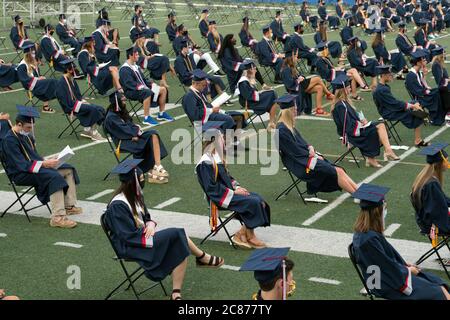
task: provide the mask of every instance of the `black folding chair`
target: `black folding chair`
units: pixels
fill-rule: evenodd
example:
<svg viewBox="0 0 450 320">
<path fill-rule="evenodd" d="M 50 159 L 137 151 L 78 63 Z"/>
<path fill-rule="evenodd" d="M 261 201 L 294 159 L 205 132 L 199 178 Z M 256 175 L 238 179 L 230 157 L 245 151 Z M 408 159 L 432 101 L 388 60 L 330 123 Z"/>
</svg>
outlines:
<svg viewBox="0 0 450 320">
<path fill-rule="evenodd" d="M 277 201 L 282 197 L 287 196 L 291 191 L 295 189 L 305 205 L 307 205 L 307 202 L 305 201 L 304 194 L 308 193 L 306 192 L 308 191 L 301 191 L 299 187 L 299 184 L 303 182 L 300 178 L 298 178 L 290 171 L 285 167 L 282 169 L 287 172 L 292 182 L 289 186 L 285 189 L 276 197 L 275 201 Z"/>
<path fill-rule="evenodd" d="M 352 145 L 351 146 L 349 149 L 347 146 L 347 150 L 337 158 L 334 162 L 335 165 L 339 164 L 342 161 L 350 154 L 353 160 L 359 169 L 360 167 L 359 163 L 353 152 L 354 151 L 356 147 Z"/>
<path fill-rule="evenodd" d="M 85 96 L 97 98 L 97 93 L 98 93 L 96 88 L 92 82 L 90 81 L 90 77 L 89 75 L 86 77 L 87 81 L 87 86 L 86 90 L 82 93 L 82 96 L 85 97 Z"/>
<path fill-rule="evenodd" d="M 26 90 L 26 94 L 28 99 L 27 100 L 25 103 L 25 106 L 31 105 L 32 107 L 36 107 L 38 104 L 40 100 L 38 98 L 34 96 L 31 90 Z"/>
<path fill-rule="evenodd" d="M 17 61 L 20 62 L 22 59 L 22 53 L 23 53 L 21 49 L 15 49 L 16 56 L 15 54 L 14 58 L 11 61 L 12 65 L 13 64 Z"/>
<path fill-rule="evenodd" d="M 118 294 L 119 289 L 121 289 L 124 285 L 129 284 L 123 291 L 127 291 L 131 288 L 137 300 L 140 300 L 140 296 L 146 292 L 160 285 L 166 297 L 167 295 L 166 289 L 161 281 L 160 281 L 151 285 L 151 286 L 144 290 L 140 292 L 138 292 L 135 286 L 136 281 L 140 279 L 145 273 L 145 270 L 140 266 L 131 273 L 126 267 L 126 263 L 137 263 L 136 260 L 122 258 L 118 253 L 115 247 L 111 237 L 111 230 L 107 224 L 106 217 L 105 213 L 101 216 L 100 220 L 102 228 L 112 247 L 115 254 L 112 260 L 118 261 L 126 277 L 119 285 L 108 294 L 105 300 L 108 300 L 115 295 Z"/>
<path fill-rule="evenodd" d="M 16 196 L 16 200 L 12 203 L 10 205 L 7 209 L 5 209 L 0 217 L 3 218 L 14 205 L 19 204 L 21 208 L 19 211 L 23 211 L 28 221 L 31 222 L 31 220 L 28 213 L 33 210 L 37 209 L 41 207 L 46 206 L 51 215 L 51 210 L 48 204 L 42 204 L 29 208 L 26 206 L 36 197 L 36 193 L 32 194 L 28 200 L 23 199 L 26 195 L 30 195 L 30 193 L 34 191 L 34 186 L 24 186 L 27 188 L 19 194 L 19 188 L 20 186 L 15 183 L 10 176 L 5 165 L 6 161 L 3 154 L 0 149 L 0 162 L 5 171 L 5 173 L 8 178 L 8 183 L 11 187 Z"/>
<path fill-rule="evenodd" d="M 398 132 L 395 127 L 400 123 L 400 120 L 392 120 L 381 118 L 379 119 L 384 122 L 386 128 L 388 133 L 388 137 L 393 139 L 398 146 L 402 140 Z M 381 107 L 378 101 L 373 96 L 373 100 L 380 115 L 381 117 Z"/>
<path fill-rule="evenodd" d="M 129 108 L 128 109 L 131 116 L 131 117 L 135 117 L 139 122 L 142 122 L 138 115 L 138 113 L 142 108 L 143 110 L 143 103 L 142 103 L 138 101 L 134 101 L 127 98 L 127 100 L 126 100 L 129 106 Z"/>
<path fill-rule="evenodd" d="M 8 49 L 5 42 L 6 42 L 6 37 L 0 37 L 0 46 L 4 49 Z"/>
<path fill-rule="evenodd" d="M 208 240 L 209 238 L 213 237 L 222 229 L 224 230 L 227 236 L 230 243 L 233 247 L 234 249 L 238 249 L 237 248 L 232 239 L 234 235 L 233 233 L 232 236 L 226 227 L 226 226 L 230 221 L 234 219 L 238 219 L 240 222 L 239 218 L 239 214 L 237 212 L 233 211 L 223 220 L 220 215 L 220 211 L 224 211 L 227 209 L 219 208 L 218 217 L 218 219 L 220 223 L 216 228 L 215 230 L 211 230 L 209 234 L 205 237 L 204 236 L 203 240 L 199 243 L 202 244 Z"/>
<path fill-rule="evenodd" d="M 64 117 L 66 118 L 68 124 L 67 125 L 62 132 L 58 135 L 58 139 L 60 139 L 64 134 L 65 133 L 70 130 L 69 135 L 68 133 L 69 136 L 74 135 L 75 135 L 76 139 L 79 140 L 79 136 L 78 135 L 81 130 L 76 131 L 81 125 L 81 124 L 76 116 L 72 115 L 67 115 L 69 114 L 64 113 Z"/>
<path fill-rule="evenodd" d="M 124 159 L 121 160 L 117 154 L 116 152 L 116 148 L 117 148 L 113 142 L 111 136 L 110 138 L 110 134 L 103 125 L 102 127 L 103 129 L 104 134 L 107 140 L 108 144 L 110 148 L 110 152 L 113 154 L 115 159 L 116 159 L 118 165 L 124 161 L 129 158 L 129 157 L 133 155 L 131 153 L 123 152 L 127 154 Z M 103 181 L 104 181 L 109 177 L 111 173 L 110 172 L 104 177 Z M 120 151 L 121 153 L 124 151 Z"/>
<path fill-rule="evenodd" d="M 348 254 L 351 261 L 358 275 L 358 276 L 362 283 L 367 293 L 367 296 L 372 300 L 374 300 L 375 296 L 374 292 L 370 289 L 369 289 L 365 280 L 363 276 L 363 272 L 360 268 L 360 267 L 357 263 L 354 251 L 353 243 L 351 243 L 348 247 Z"/>
<path fill-rule="evenodd" d="M 262 113 L 257 113 L 250 109 L 245 105 L 243 105 L 240 103 L 241 105 L 245 110 L 245 112 L 252 112 L 248 118 L 247 120 L 247 124 L 251 124 L 255 131 L 257 131 L 257 129 L 254 121 L 258 118 L 261 122 L 265 130 L 267 127 L 263 119 L 262 120 L 262 115 L 266 112 Z M 238 100 L 240 101 L 240 99 Z M 247 105 L 247 102 L 246 103 Z"/>
</svg>

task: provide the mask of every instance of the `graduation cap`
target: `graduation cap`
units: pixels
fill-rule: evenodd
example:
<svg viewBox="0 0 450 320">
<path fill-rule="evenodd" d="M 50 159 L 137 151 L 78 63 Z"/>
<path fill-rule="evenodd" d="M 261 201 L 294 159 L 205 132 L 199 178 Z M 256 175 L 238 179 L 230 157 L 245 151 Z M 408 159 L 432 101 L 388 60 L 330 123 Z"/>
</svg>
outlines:
<svg viewBox="0 0 450 320">
<path fill-rule="evenodd" d="M 342 89 L 350 85 L 350 78 L 344 73 L 340 73 L 336 78 L 331 81 L 331 84 L 335 90 L 338 89 Z"/>
<path fill-rule="evenodd" d="M 66 19 L 66 15 L 63 13 L 59 15 L 59 20 L 61 20 Z"/>
<path fill-rule="evenodd" d="M 29 51 L 34 51 L 35 49 L 35 45 L 34 43 L 30 43 L 22 47 L 23 52 L 26 53 L 31 52 Z"/>
<path fill-rule="evenodd" d="M 176 16 L 176 13 L 172 11 L 172 13 L 171 11 L 168 15 L 168 19 L 169 18 Z"/>
<path fill-rule="evenodd" d="M 416 49 L 418 50 L 411 52 L 412 62 L 414 64 L 415 64 L 423 58 L 424 58 L 428 55 L 427 54 L 424 50 L 420 49 Z"/>
<path fill-rule="evenodd" d="M 323 42 L 318 43 L 315 47 L 318 51 L 322 51 L 326 48 L 328 47 L 327 43 L 322 41 Z"/>
<path fill-rule="evenodd" d="M 16 105 L 18 112 L 16 119 L 27 123 L 33 123 L 35 118 L 40 118 L 39 112 L 33 107 L 26 106 L 20 105 Z"/>
<path fill-rule="evenodd" d="M 68 58 L 60 62 L 60 63 L 63 67 L 65 71 L 71 68 L 72 67 L 75 60 L 74 58 Z"/>
<path fill-rule="evenodd" d="M 127 58 L 134 54 L 136 51 L 137 53 L 137 48 L 134 46 L 130 47 L 126 49 L 126 54 Z"/>
<path fill-rule="evenodd" d="M 204 14 L 205 13 L 209 13 L 209 9 L 205 8 L 206 9 L 203 9 L 201 13 Z"/>
<path fill-rule="evenodd" d="M 381 66 L 376 66 L 376 70 L 378 75 L 385 74 L 390 74 L 392 72 L 391 67 L 393 66 L 389 65 L 379 65 Z"/>
<path fill-rule="evenodd" d="M 276 16 L 280 16 L 281 14 L 281 10 L 277 10 L 276 12 Z"/>
<path fill-rule="evenodd" d="M 268 248 L 258 249 L 252 252 L 248 259 L 244 262 L 239 271 L 253 271 L 255 280 L 257 280 L 260 285 L 269 283 L 281 277 L 283 280 L 283 300 L 285 300 L 287 291 L 286 282 L 287 275 L 286 272 L 286 263 L 287 255 L 290 249 L 288 246 L 284 248 Z"/>
<path fill-rule="evenodd" d="M 139 178 L 142 174 L 142 170 L 138 166 L 144 159 L 126 159 L 117 165 L 111 172 L 111 174 L 119 174 L 119 179 L 122 183 L 131 181 L 135 179 L 136 185 L 136 193 L 139 198 L 142 194 L 142 190 L 139 182 Z"/>
<path fill-rule="evenodd" d="M 83 38 L 83 43 L 86 43 L 94 40 L 93 36 L 87 36 Z"/>
<path fill-rule="evenodd" d="M 265 33 L 269 32 L 270 28 L 271 30 L 270 25 L 267 25 L 261 28 L 261 29 L 263 33 Z"/>
<path fill-rule="evenodd" d="M 296 100 L 298 96 L 297 95 L 287 94 L 283 96 L 274 101 L 279 104 L 280 108 L 280 109 L 285 110 L 283 109 L 288 109 L 292 107 L 296 106 Z"/>
<path fill-rule="evenodd" d="M 448 143 L 446 143 L 438 142 L 426 147 L 421 150 L 420 154 L 422 155 L 426 155 L 426 161 L 428 164 L 432 164 L 444 161 L 448 158 L 448 154 L 446 153 L 444 149 L 448 146 Z"/>
<path fill-rule="evenodd" d="M 296 30 L 304 26 L 303 22 L 299 22 L 295 23 L 293 27 L 294 27 L 294 30 Z"/>
<path fill-rule="evenodd" d="M 208 76 L 203 70 L 199 69 L 195 69 L 192 71 L 193 77 L 193 81 L 200 81 L 205 80 Z"/>
<path fill-rule="evenodd" d="M 248 70 L 252 68 L 256 67 L 256 66 L 255 62 L 251 59 L 246 59 L 241 63 L 240 68 L 242 70 Z"/>
<path fill-rule="evenodd" d="M 438 47 L 432 50 L 432 56 L 436 56 L 440 55 L 444 53 L 444 47 Z"/>
<path fill-rule="evenodd" d="M 216 25 L 216 21 L 215 20 L 211 20 L 210 22 L 209 20 L 209 25 Z"/>
<path fill-rule="evenodd" d="M 16 15 L 14 18 L 15 23 L 16 23 L 22 20 L 21 16 L 20 15 Z"/>
<path fill-rule="evenodd" d="M 247 21 L 249 21 L 249 18 L 250 17 L 246 16 L 241 20 L 245 23 Z"/>
<path fill-rule="evenodd" d="M 352 197 L 360 200 L 360 207 L 365 210 L 366 210 L 378 207 L 382 205 L 385 198 L 385 196 L 390 189 L 386 187 L 379 186 L 370 184 L 363 183 L 352 195 Z"/>
<path fill-rule="evenodd" d="M 398 27 L 401 28 L 406 28 L 406 23 L 402 21 L 403 22 L 398 23 Z"/>
</svg>

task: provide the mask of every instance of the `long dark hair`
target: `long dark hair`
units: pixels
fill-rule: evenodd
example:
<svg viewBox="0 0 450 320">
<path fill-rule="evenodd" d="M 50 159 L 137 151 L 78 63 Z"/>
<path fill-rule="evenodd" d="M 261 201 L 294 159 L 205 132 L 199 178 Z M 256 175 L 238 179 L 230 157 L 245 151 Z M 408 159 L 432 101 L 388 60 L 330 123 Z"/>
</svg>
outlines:
<svg viewBox="0 0 450 320">
<path fill-rule="evenodd" d="M 351 44 L 349 46 L 348 51 L 353 50 L 351 49 L 355 49 L 355 50 L 358 54 L 360 57 L 362 54 L 362 49 L 357 46 L 357 44 L 359 40 L 358 39 L 351 42 Z"/>
<path fill-rule="evenodd" d="M 374 48 L 378 46 L 380 44 L 384 44 L 384 39 L 383 41 L 382 34 L 380 33 L 376 33 L 373 40 L 372 44 L 372 48 Z"/>
<path fill-rule="evenodd" d="M 132 121 L 132 117 L 130 115 L 128 109 L 127 111 L 126 103 L 122 102 L 124 101 L 119 101 L 120 107 L 118 112 L 114 110 L 116 109 L 116 108 L 115 104 L 110 104 L 107 109 L 108 113 L 110 111 L 115 113 L 119 115 L 120 118 L 126 122 Z"/>
<path fill-rule="evenodd" d="M 131 207 L 134 220 L 138 228 L 138 224 L 137 220 L 139 216 L 137 210 L 137 206 L 139 205 L 143 210 L 147 210 L 145 208 L 145 204 L 143 200 L 143 197 L 138 197 L 137 194 L 136 185 L 136 181 L 133 179 L 130 180 L 125 182 L 122 182 L 118 189 L 114 192 L 113 198 L 118 195 L 122 193 L 124 194 L 124 195 Z"/>
<path fill-rule="evenodd" d="M 293 61 L 293 56 L 292 56 L 285 58 L 282 65 L 282 69 L 287 68 L 289 68 L 291 72 L 291 74 L 293 78 L 297 78 L 299 75 L 299 73 Z"/>
<path fill-rule="evenodd" d="M 218 58 L 220 59 L 224 57 L 224 53 L 226 49 L 229 49 L 231 52 L 233 57 L 236 61 L 241 59 L 238 51 L 235 47 L 231 40 L 233 39 L 234 35 L 235 34 L 227 34 L 223 40 L 222 46 L 218 54 Z"/>
</svg>

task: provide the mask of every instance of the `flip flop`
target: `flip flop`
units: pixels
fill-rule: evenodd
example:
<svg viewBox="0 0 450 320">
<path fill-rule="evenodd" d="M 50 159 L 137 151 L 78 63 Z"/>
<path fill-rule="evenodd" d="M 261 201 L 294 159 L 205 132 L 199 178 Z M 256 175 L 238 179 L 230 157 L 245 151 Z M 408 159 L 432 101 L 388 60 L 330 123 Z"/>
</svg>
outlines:
<svg viewBox="0 0 450 320">
<path fill-rule="evenodd" d="M 419 148 L 422 147 L 426 147 L 430 145 L 430 142 L 426 142 L 423 140 L 422 140 L 417 144 L 414 145 Z"/>
</svg>

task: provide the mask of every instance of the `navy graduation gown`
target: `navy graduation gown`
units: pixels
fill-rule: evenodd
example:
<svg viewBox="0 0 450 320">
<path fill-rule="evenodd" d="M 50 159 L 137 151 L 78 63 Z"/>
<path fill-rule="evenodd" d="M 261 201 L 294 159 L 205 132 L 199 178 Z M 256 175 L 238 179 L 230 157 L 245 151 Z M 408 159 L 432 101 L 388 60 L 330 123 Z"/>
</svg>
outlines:
<svg viewBox="0 0 450 320">
<path fill-rule="evenodd" d="M 412 115 L 410 107 L 408 109 L 408 103 L 396 99 L 392 94 L 391 89 L 388 85 L 379 83 L 376 88 L 373 92 L 373 98 L 378 111 L 383 118 L 387 120 L 394 121 L 399 121 L 406 127 L 410 129 L 415 129 L 423 124 L 423 120 Z"/>
<path fill-rule="evenodd" d="M 372 77 L 376 77 L 376 67 L 380 64 L 378 64 L 377 60 L 371 58 L 363 59 L 362 55 L 358 53 L 356 49 L 354 48 L 350 49 L 347 53 L 347 58 L 351 66 L 355 68 L 359 71 L 364 73 L 364 75 Z"/>
<path fill-rule="evenodd" d="M 181 52 L 181 46 L 183 42 L 188 40 L 187 37 L 181 35 L 177 35 L 179 36 L 176 36 L 172 43 L 172 47 L 177 57 Z"/>
<path fill-rule="evenodd" d="M 119 80 L 122 87 L 124 91 L 125 96 L 130 100 L 143 102 L 146 99 L 150 97 L 152 98 L 152 107 L 157 107 L 157 102 L 153 100 L 155 100 L 154 93 L 151 89 L 152 87 L 152 82 L 146 79 L 140 68 L 137 65 L 131 66 L 126 62 L 122 66 L 119 71 Z"/>
<path fill-rule="evenodd" d="M 332 192 L 341 190 L 338 184 L 338 179 L 335 166 L 326 160 L 320 160 L 317 156 L 313 157 L 309 157 L 309 145 L 295 128 L 293 133 L 284 123 L 278 123 L 277 127 L 279 138 L 279 149 L 281 158 L 283 165 L 297 177 L 306 182 L 307 186 L 307 191 L 310 195 L 319 192 Z"/>
<path fill-rule="evenodd" d="M 108 65 L 101 68 L 96 64 L 95 56 L 91 56 L 87 50 L 82 50 L 78 55 L 78 62 L 81 69 L 84 74 L 88 76 L 93 84 L 100 94 L 105 94 L 109 90 L 113 88 L 113 79 Z"/>
<path fill-rule="evenodd" d="M 263 114 L 270 111 L 275 102 L 277 98 L 277 94 L 274 90 L 264 91 L 259 93 L 255 87 L 250 84 L 249 80 L 245 77 L 241 77 L 238 84 L 239 94 L 239 101 L 242 106 L 252 110 L 257 114 Z"/>
<path fill-rule="evenodd" d="M 435 79 L 435 81 L 439 89 L 442 102 L 442 105 L 446 111 L 450 109 L 450 81 L 446 86 L 445 84 L 447 79 L 449 79 L 448 73 L 446 69 L 440 65 L 441 64 L 436 61 L 435 61 L 432 66 L 432 73 Z M 1 68 L 0 71 L 1 73 Z"/>
<path fill-rule="evenodd" d="M 322 5 L 319 5 L 317 11 L 318 14 L 322 20 L 324 20 L 328 21 L 331 28 L 334 28 L 339 26 L 340 25 L 340 21 L 338 17 L 334 16 L 329 16 L 327 13 L 326 7 Z"/>
<path fill-rule="evenodd" d="M 439 182 L 434 176 L 428 181 L 427 181 L 419 192 L 420 192 L 420 201 L 413 195 L 414 206 L 416 210 L 416 221 L 423 233 L 429 234 L 432 224 L 438 227 L 439 234 L 450 234 L 450 214 L 449 216 L 450 199 L 445 195 Z"/>
<path fill-rule="evenodd" d="M 58 23 L 55 28 L 56 33 L 61 41 L 65 44 L 70 45 L 73 49 L 74 47 L 73 55 L 76 56 L 80 51 L 82 46 L 78 39 L 73 35 L 72 34 L 67 27 L 67 26 L 60 23 Z"/>
<path fill-rule="evenodd" d="M 234 129 L 236 125 L 232 117 L 226 114 L 218 113 L 212 113 L 212 105 L 208 102 L 206 98 L 203 94 L 196 91 L 191 87 L 188 92 L 183 96 L 182 102 L 182 106 L 184 111 L 192 123 L 193 122 L 200 122 L 204 124 L 208 121 L 224 121 L 221 127 L 222 131 L 229 129 Z"/>
<path fill-rule="evenodd" d="M 343 142 L 348 142 L 359 149 L 363 156 L 374 158 L 380 154 L 380 143 L 376 125 L 373 121 L 370 125 L 364 128 L 355 109 L 342 101 L 338 101 L 332 111 L 332 115 L 337 128 L 337 133 L 344 138 Z"/>
<path fill-rule="evenodd" d="M 109 39 L 98 29 L 92 33 L 95 43 L 95 53 L 96 57 L 100 63 L 103 63 L 111 61 L 110 66 L 119 66 L 120 50 L 112 48 L 109 48 Z"/>
<path fill-rule="evenodd" d="M 335 79 L 338 74 L 343 73 L 345 74 L 345 71 L 336 71 L 332 63 L 329 59 L 330 58 L 322 57 L 318 57 L 315 64 L 317 71 L 321 78 L 328 82 L 330 82 Z"/>
<path fill-rule="evenodd" d="M 158 45 L 155 41 L 154 39 L 146 39 L 145 44 L 146 49 L 149 53 L 153 55 L 154 54 L 160 54 L 159 46 Z"/>
<path fill-rule="evenodd" d="M 64 72 L 64 68 L 61 64 L 60 65 L 61 61 L 66 60 L 66 56 L 63 55 L 62 50 L 59 45 L 53 37 L 50 37 L 46 35 L 45 34 L 41 40 L 41 50 L 47 62 L 53 61 L 53 67 L 56 71 L 60 72 Z"/>
<path fill-rule="evenodd" d="M 314 65 L 314 64 L 317 59 L 317 55 L 313 52 L 309 51 L 312 49 L 307 46 L 304 43 L 302 36 L 296 33 L 295 33 L 290 37 L 289 44 L 289 48 L 293 50 L 293 51 L 297 51 L 298 49 L 298 57 L 300 58 L 307 59 L 308 66 L 309 65 Z"/>
<path fill-rule="evenodd" d="M 145 275 L 153 281 L 161 281 L 165 278 L 190 255 L 186 234 L 184 229 L 176 228 L 169 228 L 155 232 L 153 239 L 153 247 L 145 237 L 145 229 L 144 224 L 152 219 L 146 209 L 140 209 L 138 213 L 142 226 L 137 226 L 130 206 L 124 194 L 120 194 L 114 197 L 108 206 L 105 213 L 108 227 L 111 231 L 111 236 L 113 244 L 120 258 L 133 259 L 145 270 Z"/>
<path fill-rule="evenodd" d="M 424 30 L 422 29 L 420 29 L 415 33 L 414 38 L 415 40 L 417 45 L 429 50 L 432 51 L 436 46 L 429 41 L 428 40 L 427 35 L 426 35 Z"/>
<path fill-rule="evenodd" d="M 17 74 L 18 78 L 25 90 L 31 90 L 33 94 L 37 98 L 42 101 L 48 101 L 56 98 L 57 79 L 38 79 L 40 75 L 39 68 L 33 69 L 29 75 L 26 64 L 23 59 L 17 67 Z"/>
<path fill-rule="evenodd" d="M 150 59 L 146 59 L 146 55 L 139 47 L 138 49 L 140 54 L 140 58 L 137 63 L 141 69 L 149 69 L 151 78 L 157 80 L 161 80 L 163 74 L 167 73 L 170 69 L 170 64 L 169 59 L 165 56 L 161 55 L 152 55 Z"/>
<path fill-rule="evenodd" d="M 199 24 L 199 29 L 202 36 L 206 38 L 209 31 L 209 24 L 207 20 L 201 20 Z"/>
<path fill-rule="evenodd" d="M 6 161 L 6 171 L 9 177 L 19 186 L 34 186 L 38 200 L 44 204 L 48 203 L 52 194 L 61 190 L 67 193 L 68 186 L 64 178 L 54 169 L 46 168 L 42 167 L 43 159 L 37 152 L 34 139 L 31 136 L 27 137 L 9 130 L 2 141 L 2 150 L 5 155 Z M 64 164 L 59 168 L 64 169 L 72 169 L 75 183 L 79 185 L 79 179 L 75 169 L 68 164 Z"/>
<path fill-rule="evenodd" d="M 57 82 L 57 87 L 56 94 L 59 102 L 65 114 L 74 114 L 78 119 L 82 127 L 91 127 L 96 124 L 100 125 L 103 121 L 105 116 L 104 108 L 100 106 L 84 102 L 77 83 L 74 79 L 69 80 L 63 75 Z"/>
<path fill-rule="evenodd" d="M 19 81 L 16 68 L 17 68 L 17 65 L 14 65 L 0 64 L 0 87 L 7 87 Z"/>
<path fill-rule="evenodd" d="M 299 115 L 302 111 L 307 114 L 311 114 L 312 104 L 312 99 L 311 94 L 307 93 L 306 90 L 309 85 L 310 80 L 305 78 L 302 82 L 300 82 L 292 76 L 292 73 L 289 67 L 284 67 L 281 72 L 281 77 L 287 92 L 291 94 L 297 95 L 296 104 L 297 102 L 297 111 Z"/>
<path fill-rule="evenodd" d="M 406 75 L 405 86 L 409 93 L 412 95 L 413 99 L 417 100 L 423 107 L 429 110 L 431 120 L 433 125 L 437 125 L 439 126 L 443 124 L 445 120 L 445 116 L 446 112 L 441 105 L 439 90 L 437 88 L 433 89 L 427 89 L 423 83 L 423 76 L 422 72 L 417 73 L 413 67 L 410 72 Z"/>
<path fill-rule="evenodd" d="M 300 11 L 300 15 L 302 19 L 302 21 L 306 23 L 309 22 L 310 22 L 313 29 L 316 29 L 317 27 L 318 17 L 314 15 L 315 16 L 311 16 L 308 10 L 305 10 L 303 7 Z"/>
<path fill-rule="evenodd" d="M 249 31 L 245 31 L 244 29 L 241 29 L 239 33 L 239 36 L 242 46 L 246 47 L 250 47 L 253 49 L 255 44 L 254 43 L 254 38 Z"/>
<path fill-rule="evenodd" d="M 163 159 L 168 155 L 167 151 L 157 131 L 153 130 L 141 131 L 140 127 L 136 125 L 131 121 L 125 121 L 116 113 L 112 111 L 108 111 L 105 119 L 104 126 L 105 130 L 110 134 L 113 141 L 116 146 L 120 145 L 120 151 L 131 153 L 135 159 L 144 159 L 139 165 L 140 169 L 144 172 L 148 172 L 155 166 L 155 160 L 153 156 L 153 145 L 152 136 L 155 135 L 158 137 L 160 148 L 160 158 Z M 139 137 L 139 141 L 131 141 L 135 137 Z"/>
<path fill-rule="evenodd" d="M 14 48 L 19 49 L 30 44 L 34 44 L 34 42 L 29 39 L 28 36 L 27 29 L 28 28 L 24 27 L 24 37 L 19 36 L 18 28 L 17 26 L 13 26 L 10 31 L 10 38 L 13 44 Z"/>
<path fill-rule="evenodd" d="M 199 183 L 207 197 L 208 201 L 211 201 L 219 207 L 238 213 L 240 219 L 248 229 L 254 229 L 258 227 L 263 227 L 270 226 L 270 207 L 261 196 L 251 191 L 249 196 L 244 196 L 235 194 L 235 190 L 239 185 L 229 173 L 223 164 L 218 158 L 208 154 L 204 154 L 200 160 L 196 167 L 196 172 Z M 215 176 L 214 161 L 217 165 L 217 179 Z"/>
<path fill-rule="evenodd" d="M 383 235 L 374 231 L 369 231 L 366 233 L 355 233 L 353 236 L 353 246 L 357 263 L 363 271 L 363 276 L 366 282 L 373 273 L 367 273 L 368 267 L 374 265 L 379 266 L 381 273 L 380 278 L 381 284 L 380 288 L 372 289 L 377 296 L 387 299 L 396 300 L 443 300 L 445 299 L 441 286 L 448 287 L 443 280 L 429 273 L 421 271 L 417 276 L 410 273 L 404 260 L 391 244 L 389 243 Z"/>
<path fill-rule="evenodd" d="M 272 38 L 272 40 L 282 42 L 284 43 L 286 39 L 287 34 L 285 32 L 283 26 L 282 21 L 273 20 L 270 25 L 270 27 L 273 33 Z"/>
<path fill-rule="evenodd" d="M 240 67 L 243 60 L 241 56 L 237 52 L 237 56 L 234 56 L 232 52 L 229 48 L 226 48 L 223 53 L 223 55 L 220 60 L 222 66 L 222 70 L 226 73 L 229 85 L 230 85 L 230 90 L 232 93 L 236 91 L 237 84 L 242 74 L 242 71 Z"/>
<path fill-rule="evenodd" d="M 403 69 L 406 65 L 406 61 L 402 53 L 401 52 L 395 53 L 389 53 L 384 44 L 380 42 L 377 46 L 373 47 L 373 50 L 377 59 L 381 65 L 381 58 L 384 65 L 385 64 L 390 64 L 392 65 L 392 69 L 394 73 L 397 73 L 403 70 Z"/>
<path fill-rule="evenodd" d="M 211 51 L 215 53 L 219 53 L 220 50 L 223 42 L 223 37 L 220 33 L 219 36 L 219 40 L 218 44 L 214 38 L 213 34 L 209 32 L 207 35 L 207 40 Z"/>
<path fill-rule="evenodd" d="M 330 54 L 333 58 L 336 58 L 341 56 L 342 52 L 342 48 L 341 44 L 337 41 L 328 41 L 327 43 Z M 323 41 L 321 36 L 320 32 L 316 32 L 316 33 L 314 36 L 314 40 L 316 44 L 317 44 Z"/>
<path fill-rule="evenodd" d="M 153 38 L 155 34 L 159 34 L 160 31 L 158 29 L 151 27 L 149 27 L 147 22 L 144 19 L 142 15 L 133 14 L 135 15 L 132 17 L 131 22 L 134 27 L 138 26 L 141 30 L 138 32 L 142 32 L 146 38 Z"/>
<path fill-rule="evenodd" d="M 399 49 L 404 55 L 410 56 L 412 51 L 414 47 L 414 45 L 406 34 L 398 34 L 395 41 L 396 45 Z"/>
<path fill-rule="evenodd" d="M 259 42 L 257 43 L 255 52 L 258 57 L 259 63 L 265 66 L 269 66 L 273 67 L 278 76 L 280 72 L 283 60 L 276 56 L 277 53 L 272 40 L 267 40 L 264 38 Z"/>
<path fill-rule="evenodd" d="M 169 22 L 166 26 L 166 30 L 165 28 L 169 41 L 172 42 L 173 42 L 176 36 L 177 24 L 173 25 L 170 23 Z"/>
</svg>

